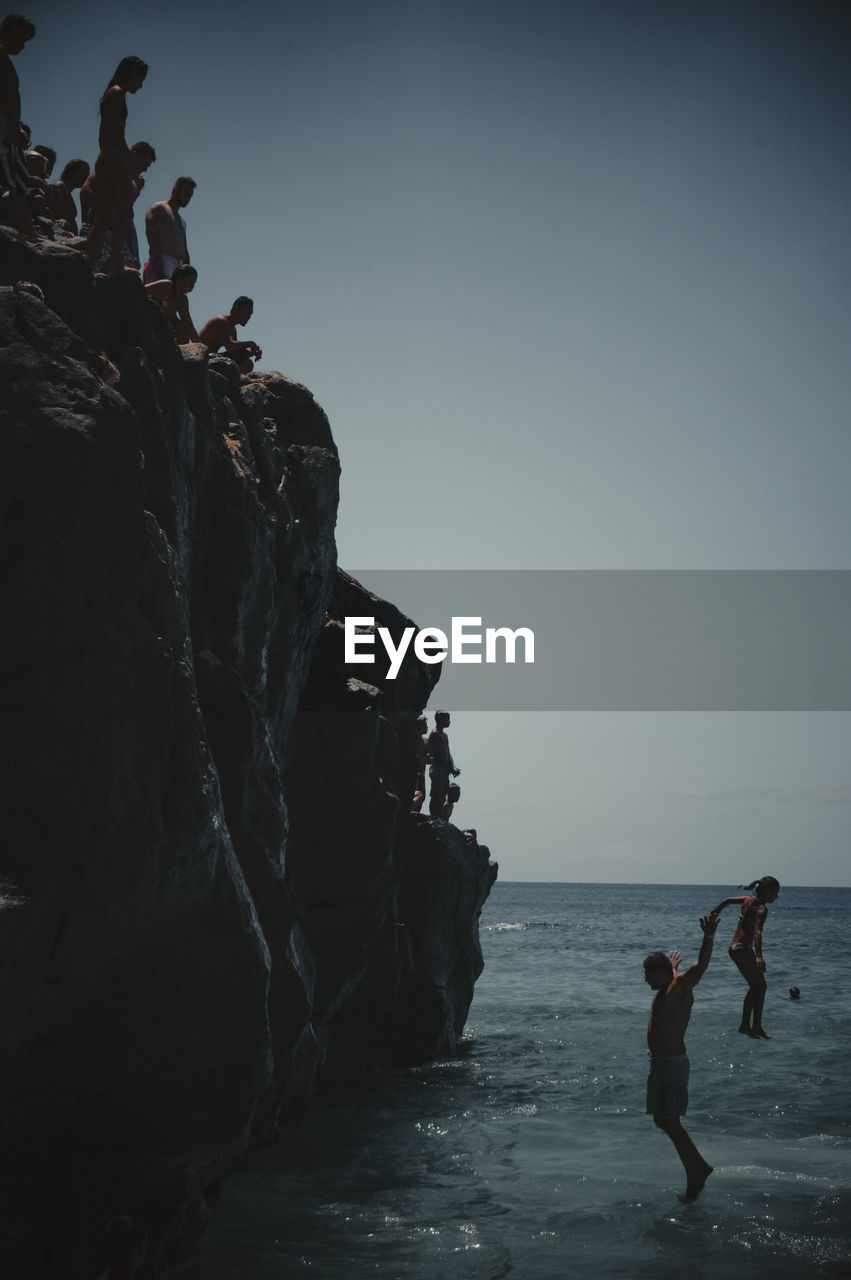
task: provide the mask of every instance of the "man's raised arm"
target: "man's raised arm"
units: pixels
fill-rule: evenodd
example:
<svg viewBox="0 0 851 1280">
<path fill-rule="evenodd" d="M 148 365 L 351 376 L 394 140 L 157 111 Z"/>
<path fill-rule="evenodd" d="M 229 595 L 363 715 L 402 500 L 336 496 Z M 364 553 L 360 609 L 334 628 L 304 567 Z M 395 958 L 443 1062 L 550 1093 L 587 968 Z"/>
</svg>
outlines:
<svg viewBox="0 0 851 1280">
<path fill-rule="evenodd" d="M 718 927 L 719 919 L 717 915 L 713 914 L 700 919 L 699 923 L 704 935 L 697 961 L 679 977 L 679 981 L 692 989 L 700 980 L 708 966 L 712 953 L 714 935 Z"/>
</svg>

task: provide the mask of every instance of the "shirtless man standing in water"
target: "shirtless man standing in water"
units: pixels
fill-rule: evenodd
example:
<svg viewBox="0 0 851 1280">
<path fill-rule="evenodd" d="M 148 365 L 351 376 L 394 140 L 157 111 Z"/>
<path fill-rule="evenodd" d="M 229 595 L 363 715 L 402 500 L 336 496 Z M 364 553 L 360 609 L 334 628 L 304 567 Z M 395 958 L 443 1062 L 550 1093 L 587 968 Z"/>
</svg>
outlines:
<svg viewBox="0 0 851 1280">
<path fill-rule="evenodd" d="M 718 916 L 707 916 L 699 921 L 704 935 L 697 962 L 681 974 L 675 969 L 680 955 L 673 951 L 669 957 L 660 952 L 652 953 L 644 962 L 645 981 L 655 992 L 648 1028 L 648 1045 L 651 1056 L 651 1065 L 647 1085 L 647 1113 L 652 1114 L 655 1125 L 670 1137 L 686 1171 L 687 1187 L 682 1198 L 687 1201 L 696 1199 L 713 1169 L 700 1155 L 680 1121 L 687 1108 L 689 1068 L 684 1039 L 693 1006 L 693 990 L 708 967 L 712 952 L 713 937 L 718 925 Z"/>
</svg>

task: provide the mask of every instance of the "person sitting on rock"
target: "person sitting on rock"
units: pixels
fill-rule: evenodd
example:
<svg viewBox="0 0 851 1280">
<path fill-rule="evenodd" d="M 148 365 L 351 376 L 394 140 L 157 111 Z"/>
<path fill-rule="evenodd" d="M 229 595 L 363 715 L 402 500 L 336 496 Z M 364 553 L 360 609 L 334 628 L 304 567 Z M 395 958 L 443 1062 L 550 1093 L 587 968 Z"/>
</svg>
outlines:
<svg viewBox="0 0 851 1280">
<path fill-rule="evenodd" d="M 40 217 L 50 217 L 50 211 L 47 180 L 49 165 L 47 158 L 40 152 L 33 150 L 24 151 L 24 161 L 29 175 L 30 195 L 30 207 L 33 214 Z"/>
<path fill-rule="evenodd" d="M 29 150 L 24 153 L 24 159 L 30 179 L 30 186 L 32 187 L 34 178 L 42 184 L 46 184 L 46 180 L 48 173 L 49 164 L 47 158 L 41 153 L 34 150 Z"/>
<path fill-rule="evenodd" d="M 73 159 L 66 164 L 57 182 L 49 184 L 47 191 L 47 197 L 52 217 L 74 235 L 78 234 L 78 220 L 77 211 L 72 192 L 81 188 L 90 175 L 90 165 L 83 159 Z"/>
<path fill-rule="evenodd" d="M 236 363 L 241 373 L 250 374 L 254 367 L 253 360 L 262 358 L 262 351 L 255 342 L 247 340 L 236 340 L 236 326 L 244 327 L 250 320 L 253 314 L 253 300 L 241 294 L 234 302 L 229 314 L 218 315 L 205 324 L 200 333 L 200 341 L 208 347 L 211 354 L 224 354 Z"/>
<path fill-rule="evenodd" d="M 57 159 L 57 154 L 54 149 L 44 144 L 39 144 L 32 147 L 32 151 L 39 153 L 46 159 L 47 163 L 46 179 L 50 179 Z"/>
<path fill-rule="evenodd" d="M 171 322 L 178 345 L 199 341 L 199 337 L 191 318 L 188 302 L 188 295 L 194 287 L 198 276 L 197 270 L 192 265 L 182 264 L 176 268 L 171 278 L 152 281 L 145 286 L 148 296 L 158 303 Z"/>
<path fill-rule="evenodd" d="M 21 108 L 19 80 L 10 56 L 19 54 L 35 33 L 35 27 L 27 18 L 13 14 L 5 17 L 0 24 L 0 195 L 9 194 L 15 228 L 27 239 L 34 242 L 38 238 L 30 206 L 31 184 L 23 150 L 29 146 L 29 134 L 21 123 Z"/>
<path fill-rule="evenodd" d="M 149 249 L 149 260 L 145 265 L 143 277 L 146 284 L 161 279 L 170 279 L 177 266 L 190 263 L 187 245 L 186 224 L 179 211 L 190 202 L 196 187 L 194 179 L 184 176 L 177 179 L 168 200 L 153 204 L 148 210 L 145 217 L 145 226 Z"/>
</svg>

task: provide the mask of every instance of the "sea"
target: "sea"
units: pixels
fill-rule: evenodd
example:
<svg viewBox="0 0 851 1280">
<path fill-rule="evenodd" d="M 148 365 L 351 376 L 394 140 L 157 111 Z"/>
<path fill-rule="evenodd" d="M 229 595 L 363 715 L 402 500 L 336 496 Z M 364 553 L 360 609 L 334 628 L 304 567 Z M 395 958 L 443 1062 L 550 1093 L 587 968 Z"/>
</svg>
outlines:
<svg viewBox="0 0 851 1280">
<path fill-rule="evenodd" d="M 726 953 L 738 916 L 733 906 L 723 913 L 713 959 L 697 990 L 686 1044 L 692 1065 L 686 1128 L 715 1171 L 697 1202 L 683 1203 L 684 1173 L 670 1141 L 645 1112 L 646 1028 L 652 993 L 643 980 L 642 960 L 650 950 L 681 951 L 681 968 L 696 960 L 702 934 L 697 921 L 735 887 L 497 882 L 482 914 L 481 937 L 484 960 L 460 1057 L 386 1074 L 316 1101 L 282 1146 L 262 1153 L 226 1184 L 212 1227 L 174 1276 L 187 1280 L 282 1280 L 286 1278 L 460 1280 L 678 1279 L 801 1280 L 851 1272 L 851 889 L 783 887 L 765 925 L 764 944 L 768 990 L 763 1023 L 773 1039 L 759 1042 L 737 1033 L 745 985 Z"/>
</svg>

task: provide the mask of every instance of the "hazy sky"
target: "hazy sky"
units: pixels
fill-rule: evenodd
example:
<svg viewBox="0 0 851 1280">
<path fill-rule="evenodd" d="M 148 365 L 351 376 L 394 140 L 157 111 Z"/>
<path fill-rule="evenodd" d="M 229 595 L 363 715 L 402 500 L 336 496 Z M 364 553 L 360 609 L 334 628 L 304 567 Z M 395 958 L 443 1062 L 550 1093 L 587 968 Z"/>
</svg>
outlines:
<svg viewBox="0 0 851 1280">
<path fill-rule="evenodd" d="M 848 567 L 851 536 L 849 402 L 851 19 L 847 3 L 656 0 L 490 3 L 317 2 L 306 11 L 277 4 L 48 2 L 25 7 L 39 33 L 17 61 L 33 140 L 95 160 L 98 100 L 120 58 L 132 52 L 151 64 L 147 84 L 129 103 L 128 140 L 149 139 L 159 152 L 136 218 L 183 173 L 199 182 L 187 214 L 191 255 L 201 275 L 191 303 L 198 325 L 246 292 L 256 299 L 250 335 L 264 346 L 263 364 L 305 383 L 328 412 L 344 464 L 338 542 L 343 567 L 369 568 L 795 569 Z M 734 882 L 768 872 L 795 884 L 849 884 L 851 716 L 839 714 L 586 715 L 477 713 L 454 717 L 451 744 L 463 771 L 458 823 L 475 825 L 508 879 Z"/>
</svg>

